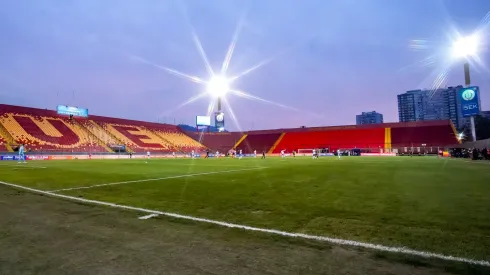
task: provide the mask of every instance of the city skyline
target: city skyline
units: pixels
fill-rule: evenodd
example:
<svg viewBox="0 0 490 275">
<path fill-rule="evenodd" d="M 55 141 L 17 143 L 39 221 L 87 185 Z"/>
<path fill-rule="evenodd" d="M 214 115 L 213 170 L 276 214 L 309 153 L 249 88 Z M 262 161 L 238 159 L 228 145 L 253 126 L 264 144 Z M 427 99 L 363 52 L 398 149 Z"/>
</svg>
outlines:
<svg viewBox="0 0 490 275">
<path fill-rule="evenodd" d="M 428 120 L 451 120 L 457 129 L 461 129 L 465 126 L 467 121 L 463 116 L 460 105 L 462 105 L 458 98 L 458 94 L 459 90 L 464 89 L 462 85 L 454 87 L 441 88 L 434 90 L 412 90 L 398 95 L 398 102 L 399 122 L 425 121 Z M 479 98 L 479 90 L 476 86 L 476 91 Z"/>
<path fill-rule="evenodd" d="M 450 42 L 452 32 L 456 29 L 465 35 L 488 24 L 489 1 L 475 1 L 471 6 L 442 0 L 428 2 L 419 0 L 408 3 L 343 1 L 307 1 L 302 4 L 292 1 L 233 1 L 215 0 L 211 6 L 195 1 L 169 1 L 164 3 L 139 5 L 131 1 L 91 1 L 72 3 L 5 1 L 0 10 L 0 30 L 5 36 L 0 54 L 0 103 L 53 109 L 59 104 L 87 107 L 92 114 L 150 121 L 192 124 L 196 115 L 205 115 L 211 98 L 207 97 L 180 108 L 175 108 L 202 91 L 203 87 L 179 78 L 154 65 L 163 66 L 207 79 L 208 73 L 193 40 L 193 29 L 212 67 L 218 72 L 241 18 L 243 23 L 229 67 L 230 74 L 237 74 L 265 60 L 270 62 L 234 82 L 236 88 L 277 104 L 235 97 L 227 98 L 240 124 L 235 126 L 226 107 L 226 125 L 229 130 L 271 128 L 352 124 L 352 117 L 362 110 L 373 109 L 383 114 L 386 122 L 398 122 L 397 95 L 409 90 L 459 85 L 463 83 L 463 61 L 457 61 L 441 69 L 446 59 L 443 54 Z M 471 64 L 472 84 L 480 86 L 482 110 L 490 110 L 490 81 L 488 68 Z M 328 9 L 340 11 L 328 17 L 323 16 Z M 135 60 L 134 55 L 147 60 L 149 64 Z M 488 60 L 488 52 L 481 52 L 482 60 Z"/>
</svg>

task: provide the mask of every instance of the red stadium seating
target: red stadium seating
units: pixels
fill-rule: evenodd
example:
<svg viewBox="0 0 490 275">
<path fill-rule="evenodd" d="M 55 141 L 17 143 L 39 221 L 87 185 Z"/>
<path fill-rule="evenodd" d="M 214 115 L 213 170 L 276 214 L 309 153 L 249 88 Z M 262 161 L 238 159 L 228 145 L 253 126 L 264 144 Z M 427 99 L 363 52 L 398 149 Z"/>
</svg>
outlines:
<svg viewBox="0 0 490 275">
<path fill-rule="evenodd" d="M 126 145 L 134 152 L 164 152 L 179 151 L 186 152 L 204 150 L 204 146 L 182 133 L 177 126 L 120 119 L 92 116 L 88 119 L 69 119 L 65 116 L 60 116 L 54 111 L 6 105 L 0 104 L 0 122 L 14 139 L 17 144 L 25 144 L 28 151 L 67 152 L 106 152 L 111 151 L 107 145 Z"/>
<path fill-rule="evenodd" d="M 0 105 L 0 122 L 14 139 L 17 144 L 25 144 L 28 151 L 72 152 L 93 152 L 97 151 L 106 152 L 108 151 L 90 138 L 83 129 L 66 118 L 58 116 L 54 111 L 4 105 Z"/>
<path fill-rule="evenodd" d="M 244 133 L 236 132 L 210 133 L 186 132 L 186 134 L 204 145 L 208 148 L 214 151 L 218 151 L 222 153 L 227 152 L 234 147 L 236 143 L 240 140 Z"/>
<path fill-rule="evenodd" d="M 92 123 L 94 123 L 109 133 L 109 136 L 113 138 L 115 143 L 121 143 L 134 152 L 144 152 L 148 151 L 166 153 L 178 151 L 177 152 L 203 151 L 205 147 L 191 138 L 182 133 L 178 127 L 173 125 L 153 123 L 121 119 L 96 116 L 91 116 Z"/>
<path fill-rule="evenodd" d="M 432 122 L 401 124 L 391 128 L 391 143 L 393 148 L 402 147 L 419 147 L 424 146 L 431 147 L 444 146 L 458 144 L 458 140 L 453 126 L 450 121 L 434 121 Z"/>
<path fill-rule="evenodd" d="M 97 116 L 91 116 L 87 119 L 69 119 L 65 116 L 60 116 L 54 111 L 0 104 L 0 123 L 2 133 L 7 136 L 0 137 L 0 150 L 7 150 L 5 137 L 17 144 L 24 143 L 28 151 L 69 152 L 112 152 L 109 145 L 126 145 L 129 151 L 138 152 L 148 151 L 165 153 L 178 152 L 203 151 L 207 148 L 224 153 L 238 145 L 245 153 L 268 151 L 275 153 L 285 150 L 289 152 L 300 149 L 330 148 L 329 150 L 358 148 L 376 152 L 382 149 L 416 147 L 440 147 L 459 143 L 451 121 L 438 121 L 399 123 L 389 123 L 373 125 L 321 127 L 252 131 L 244 133 L 238 132 L 212 133 L 185 132 L 175 125 L 163 124 Z"/>
<path fill-rule="evenodd" d="M 8 151 L 6 145 L 6 140 L 2 137 L 0 135 L 0 152 L 6 152 Z"/>
<path fill-rule="evenodd" d="M 291 132 L 287 132 L 274 149 L 273 153 L 279 153 L 282 149 L 290 152 L 294 150 L 303 149 L 328 148 L 331 150 L 359 148 L 371 148 L 375 151 L 385 147 L 385 128 L 373 128 L 371 129 L 355 129 L 339 130 Z"/>
<path fill-rule="evenodd" d="M 269 150 L 275 143 L 281 135 L 281 133 L 249 133 L 246 137 L 237 147 L 237 149 L 242 149 L 244 153 L 249 154 L 254 152 L 255 149 L 258 153 L 264 151 L 267 153 Z"/>
</svg>

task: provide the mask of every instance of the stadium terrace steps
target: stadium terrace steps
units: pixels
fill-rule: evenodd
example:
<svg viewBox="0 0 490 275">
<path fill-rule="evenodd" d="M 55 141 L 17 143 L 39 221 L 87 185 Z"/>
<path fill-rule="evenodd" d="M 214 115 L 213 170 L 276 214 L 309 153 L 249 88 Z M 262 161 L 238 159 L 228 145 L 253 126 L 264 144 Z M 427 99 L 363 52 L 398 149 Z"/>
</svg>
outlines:
<svg viewBox="0 0 490 275">
<path fill-rule="evenodd" d="M 109 145 L 125 145 L 128 152 L 144 152 L 148 151 L 166 153 L 174 151 L 181 152 L 189 152 L 193 150 L 204 150 L 205 146 L 181 132 L 177 126 L 122 119 L 97 116 L 90 116 L 90 119 L 82 119 L 74 118 L 69 120 L 67 116 L 59 115 L 54 111 L 0 104 L 0 123 L 5 133 L 1 135 L 10 143 L 23 143 L 27 145 L 28 150 L 37 151 L 91 152 L 95 150 L 105 152 L 114 152 Z"/>
<path fill-rule="evenodd" d="M 102 147 L 109 152 L 113 153 L 114 151 L 96 135 L 88 128 L 86 126 L 83 122 L 79 121 L 76 119 L 72 119 L 73 123 L 75 123 L 81 128 L 94 140 Z"/>
<path fill-rule="evenodd" d="M 19 113 L 4 113 L 0 119 L 1 122 L 17 144 L 23 143 L 27 145 L 28 150 L 33 151 L 61 151 L 66 152 L 68 151 L 75 152 L 106 151 L 90 139 L 85 131 L 65 118 L 61 117 L 53 117 L 41 113 L 37 114 Z"/>
<path fill-rule="evenodd" d="M 142 126 L 138 126 L 125 124 L 106 124 L 107 128 L 106 129 L 114 135 L 125 143 L 127 147 L 131 148 L 134 152 L 143 153 L 149 151 L 167 153 L 171 152 L 170 146 L 155 135 L 153 134 Z"/>
<path fill-rule="evenodd" d="M 13 144 L 14 142 L 14 140 L 12 136 L 8 131 L 3 125 L 1 119 L 0 121 L 0 136 L 8 143 Z"/>
<path fill-rule="evenodd" d="M 199 143 L 190 137 L 181 132 L 177 126 L 173 125 L 153 123 L 128 120 L 113 118 L 109 118 L 93 116 L 92 121 L 101 127 L 122 144 L 126 145 L 126 147 L 134 152 L 144 152 L 148 151 L 165 153 L 176 152 L 180 152 L 187 153 L 193 150 L 197 151 L 204 150 L 206 147 Z"/>
<path fill-rule="evenodd" d="M 273 152 L 277 146 L 281 141 L 286 133 L 282 132 L 284 133 L 281 133 L 278 139 L 274 142 L 273 146 L 269 149 L 267 153 L 273 153 Z"/>
<path fill-rule="evenodd" d="M 224 152 L 237 147 L 249 153 L 255 150 L 277 153 L 283 150 L 290 151 L 300 149 L 329 148 L 330 150 L 358 148 L 376 152 L 382 148 L 386 150 L 391 148 L 405 150 L 409 147 L 440 147 L 458 144 L 457 134 L 452 123 L 448 121 L 423 121 L 403 123 L 388 123 L 372 125 L 355 125 L 305 128 L 278 129 L 243 132 L 207 133 L 203 132 L 184 132 L 178 126 L 172 125 L 98 116 L 91 115 L 89 119 L 70 119 L 66 116 L 58 115 L 55 111 L 0 104 L 0 133 L 3 149 L 12 150 L 9 145 L 23 143 L 27 145 L 28 150 L 54 152 L 111 152 L 110 145 L 125 145 L 128 152 L 152 152 L 169 153 L 173 151 L 189 152 L 193 150 L 201 151 L 207 148 Z"/>
<path fill-rule="evenodd" d="M 243 134 L 243 136 L 237 141 L 233 147 L 233 149 L 237 149 L 242 142 L 246 139 L 248 135 L 247 134 Z"/>
<path fill-rule="evenodd" d="M 6 140 L 0 135 L 0 152 L 13 152 L 12 148 L 8 144 Z"/>
<path fill-rule="evenodd" d="M 169 144 L 173 146 L 176 150 L 184 153 L 188 153 L 192 151 L 192 150 L 196 151 L 200 151 L 208 149 L 207 147 L 196 141 L 179 130 L 175 131 L 171 131 L 167 128 L 168 129 L 152 129 L 156 134 Z"/>
<path fill-rule="evenodd" d="M 126 145 L 125 143 L 120 140 L 109 131 L 102 125 L 92 120 L 86 120 L 84 126 L 95 135 L 103 142 L 108 145 L 112 144 L 113 145 Z M 127 147 L 126 150 L 130 153 L 134 153 L 134 152 L 131 148 Z"/>
<path fill-rule="evenodd" d="M 12 137 L 5 128 L 0 121 L 0 151 L 13 152 L 15 152 L 14 151 L 10 144 L 13 144 L 14 142 Z"/>
<path fill-rule="evenodd" d="M 280 133 L 284 133 L 283 137 L 276 140 L 277 144 L 273 145 L 269 151 L 272 153 L 278 153 L 282 150 L 290 151 L 300 149 L 328 148 L 331 150 L 356 148 L 365 149 L 372 153 L 379 152 L 383 149 L 386 150 L 395 149 L 402 150 L 407 147 L 414 146 L 423 147 L 423 144 L 428 147 L 439 147 L 458 144 L 457 138 L 455 133 L 449 133 L 453 127 L 451 121 L 419 121 L 415 122 L 374 124 L 368 125 L 353 125 L 321 127 L 303 128 L 279 129 L 252 131 L 247 133 L 248 135 Z M 431 129 L 429 135 L 426 129 Z"/>
<path fill-rule="evenodd" d="M 286 133 L 273 151 L 273 153 L 278 153 L 283 149 L 289 152 L 300 149 L 328 148 L 332 151 L 339 149 L 364 148 L 369 148 L 373 152 L 378 152 L 380 148 L 384 148 L 385 142 L 385 132 L 384 128 L 352 129 L 340 129 L 321 131 L 286 132 Z"/>
<path fill-rule="evenodd" d="M 183 150 L 173 143 L 172 143 L 165 138 L 163 134 L 155 130 L 149 129 L 152 133 L 161 139 L 164 143 L 169 144 L 169 146 L 174 150 L 172 151 L 182 153 L 185 151 Z"/>
<path fill-rule="evenodd" d="M 422 126 L 416 127 L 406 127 L 392 128 L 391 133 L 392 147 L 421 147 L 425 146 L 430 147 L 434 147 L 450 145 L 459 143 L 451 126 L 448 122 L 447 124 L 443 125 Z"/>
<path fill-rule="evenodd" d="M 250 154 L 255 151 L 260 152 L 264 152 L 262 151 L 268 152 L 273 145 L 274 145 L 281 135 L 283 133 L 257 133 L 251 132 L 246 135 L 244 135 L 245 137 L 240 144 L 239 149 L 242 149 L 244 153 Z"/>
<path fill-rule="evenodd" d="M 239 140 L 243 137 L 243 133 L 239 132 L 225 132 L 217 133 L 195 132 L 185 132 L 187 136 L 188 136 L 199 142 L 208 148 L 214 151 L 218 151 L 222 153 L 227 152 L 234 147 L 238 140 Z"/>
</svg>

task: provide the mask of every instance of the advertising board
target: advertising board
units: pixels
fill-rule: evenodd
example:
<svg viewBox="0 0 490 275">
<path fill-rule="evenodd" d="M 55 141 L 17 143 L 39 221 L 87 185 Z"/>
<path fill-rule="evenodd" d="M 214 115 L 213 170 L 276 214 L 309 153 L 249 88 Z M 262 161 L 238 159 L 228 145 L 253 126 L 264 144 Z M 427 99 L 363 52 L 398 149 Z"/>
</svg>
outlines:
<svg viewBox="0 0 490 275">
<path fill-rule="evenodd" d="M 361 156 L 396 156 L 396 153 L 361 153 Z"/>
<path fill-rule="evenodd" d="M 28 160 L 46 160 L 50 159 L 49 156 L 43 155 L 27 155 L 26 158 Z"/>
<path fill-rule="evenodd" d="M 70 115 L 80 117 L 88 117 L 88 109 L 75 107 L 62 105 L 58 105 L 57 108 L 57 113 L 63 115 Z"/>
<path fill-rule="evenodd" d="M 461 106 L 461 112 L 463 117 L 469 117 L 474 116 L 480 114 L 479 97 L 479 87 L 475 86 L 473 87 L 469 87 L 460 89 L 458 92 L 458 96 Z"/>
<path fill-rule="evenodd" d="M 17 155 L 2 155 L 4 156 L 0 156 L 0 160 L 6 161 L 11 160 L 17 160 L 19 159 Z"/>
</svg>

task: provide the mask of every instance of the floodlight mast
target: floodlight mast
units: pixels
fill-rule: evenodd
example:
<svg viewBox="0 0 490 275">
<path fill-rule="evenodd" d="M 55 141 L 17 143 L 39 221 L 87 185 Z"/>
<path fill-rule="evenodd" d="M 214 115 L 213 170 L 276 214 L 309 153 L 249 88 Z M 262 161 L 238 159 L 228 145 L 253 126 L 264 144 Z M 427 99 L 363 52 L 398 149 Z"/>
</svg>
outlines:
<svg viewBox="0 0 490 275">
<path fill-rule="evenodd" d="M 457 58 L 463 57 L 465 62 L 463 65 L 464 69 L 465 87 L 469 87 L 471 85 L 470 70 L 469 61 L 468 57 L 477 54 L 477 47 L 479 42 L 479 38 L 476 34 L 472 34 L 474 35 L 459 38 L 458 40 L 454 42 L 453 47 L 453 56 Z M 470 119 L 472 139 L 473 142 L 476 141 L 476 131 L 475 127 L 474 116 L 471 116 Z"/>
<path fill-rule="evenodd" d="M 213 76 L 209 82 L 208 83 L 208 93 L 209 93 L 213 96 L 217 96 L 218 106 L 218 112 L 221 112 L 221 97 L 225 95 L 229 90 L 229 85 L 228 81 L 226 77 L 217 75 L 218 76 Z"/>
<path fill-rule="evenodd" d="M 464 65 L 465 84 L 466 87 L 469 87 L 471 84 L 470 74 L 469 63 L 467 59 Z M 476 129 L 474 116 L 473 114 L 470 118 L 471 130 L 472 137 L 472 141 L 475 142 L 476 140 Z"/>
</svg>

